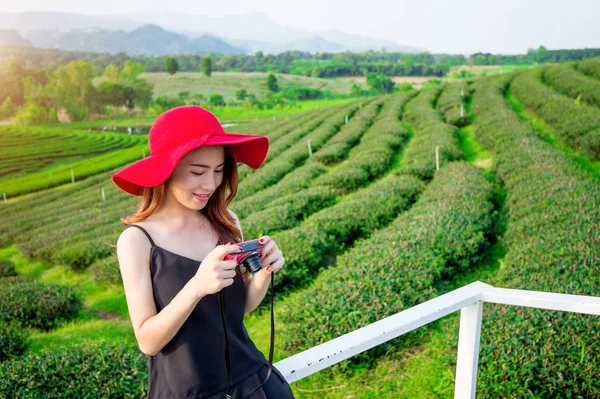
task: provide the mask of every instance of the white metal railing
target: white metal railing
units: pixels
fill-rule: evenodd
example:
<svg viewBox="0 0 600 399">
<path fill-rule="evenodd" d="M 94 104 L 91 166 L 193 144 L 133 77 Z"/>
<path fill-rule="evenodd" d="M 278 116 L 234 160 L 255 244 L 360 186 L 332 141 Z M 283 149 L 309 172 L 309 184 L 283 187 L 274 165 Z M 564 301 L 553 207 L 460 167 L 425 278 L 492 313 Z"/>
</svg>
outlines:
<svg viewBox="0 0 600 399">
<path fill-rule="evenodd" d="M 467 285 L 381 320 L 282 360 L 274 364 L 282 373 L 290 384 L 294 382 L 353 356 L 455 312 L 461 310 L 454 399 L 475 399 L 479 354 L 480 336 L 483 306 L 484 302 L 546 309 L 596 315 L 600 315 L 600 298 L 596 297 L 501 288 L 497 288 L 479 281 Z"/>
</svg>

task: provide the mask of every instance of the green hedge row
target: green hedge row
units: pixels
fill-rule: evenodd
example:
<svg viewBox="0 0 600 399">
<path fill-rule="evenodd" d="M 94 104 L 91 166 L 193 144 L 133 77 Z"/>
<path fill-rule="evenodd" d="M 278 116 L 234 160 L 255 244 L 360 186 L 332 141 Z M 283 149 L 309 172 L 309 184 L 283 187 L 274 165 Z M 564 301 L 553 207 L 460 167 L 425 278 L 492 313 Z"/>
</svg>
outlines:
<svg viewBox="0 0 600 399">
<path fill-rule="evenodd" d="M 353 102 L 353 103 L 338 105 L 328 108 L 314 117 L 305 119 L 303 123 L 282 137 L 270 146 L 264 165 L 265 166 L 271 161 L 279 159 L 281 155 L 288 150 L 298 142 L 303 140 L 308 134 L 319 128 L 325 123 L 340 112 L 344 114 L 355 107 L 358 107 L 358 102 Z M 257 170 L 262 170 L 262 166 Z"/>
<path fill-rule="evenodd" d="M 466 126 L 469 122 L 465 103 L 465 99 L 468 97 L 470 88 L 466 82 L 457 82 L 445 86 L 442 91 L 437 102 L 437 109 L 446 116 L 446 123 L 459 127 Z M 462 117 L 461 114 L 461 105 L 462 107 Z"/>
<path fill-rule="evenodd" d="M 309 215 L 333 204 L 338 194 L 337 190 L 330 187 L 321 187 L 317 186 L 299 191 L 285 196 L 273 197 L 274 201 L 268 205 L 266 209 L 258 210 L 256 214 L 252 213 L 241 221 L 242 227 L 252 238 L 257 234 L 271 234 L 275 231 L 294 227 Z M 325 144 L 319 152 L 338 147 L 339 141 L 331 142 L 341 135 L 346 141 L 352 136 L 359 138 L 373 123 L 381 106 L 381 102 L 373 102 L 360 111 L 360 115 L 354 118 L 354 122 L 344 126 L 334 138 Z M 313 165 L 322 165 L 313 156 L 302 166 L 297 168 L 295 172 L 302 171 L 303 169 L 314 170 Z M 339 158 L 344 156 L 340 153 Z M 333 151 L 327 154 L 332 155 Z M 250 199 L 255 196 L 246 198 Z"/>
<path fill-rule="evenodd" d="M 593 78 L 600 79 L 600 57 L 597 57 L 589 59 L 579 62 L 576 66 L 577 70 Z"/>
<path fill-rule="evenodd" d="M 332 262 L 336 254 L 351 245 L 356 239 L 366 236 L 388 224 L 399 213 L 409 208 L 424 188 L 424 184 L 419 180 L 411 176 L 390 176 L 390 178 L 383 179 L 349 196 L 345 200 L 311 215 L 298 227 L 271 235 L 285 252 L 286 266 L 275 280 L 278 291 L 282 292 L 309 282 L 321 267 Z"/>
<path fill-rule="evenodd" d="M 315 212 L 331 205 L 335 202 L 335 198 L 339 193 L 337 187 L 319 186 L 318 180 L 312 187 L 280 198 L 269 204 L 269 206 L 256 214 L 251 214 L 241 222 L 244 231 L 248 231 L 251 237 L 257 234 L 271 234 L 278 230 L 288 229 L 296 226 L 305 218 Z M 364 107 L 359 116 L 355 116 L 356 123 L 352 123 L 343 127 L 338 134 L 323 147 L 317 154 L 327 150 L 327 159 L 333 159 L 334 155 L 340 160 L 344 157 L 348 149 L 342 148 L 341 152 L 336 154 L 335 150 L 340 148 L 339 143 L 355 145 L 365 131 L 369 131 L 369 127 L 381 120 L 386 120 L 387 114 L 382 114 L 379 118 L 377 115 L 382 106 L 389 110 L 397 110 L 391 114 L 397 114 L 399 108 L 398 99 L 393 96 L 385 96 L 382 102 L 374 102 Z M 311 165 L 318 165 L 321 159 L 314 156 L 309 158 L 308 162 L 297 170 L 305 168 L 311 168 Z M 353 150 L 358 150 L 363 146 L 370 145 L 361 141 Z M 390 102 L 390 107 L 386 106 L 387 102 Z"/>
<path fill-rule="evenodd" d="M 398 121 L 402 115 L 402 106 L 417 93 L 411 91 L 399 94 L 395 94 L 385 103 L 380 111 L 380 116 L 366 133 L 362 137 L 359 144 L 351 150 L 346 161 L 330 172 L 315 179 L 313 186 L 330 186 L 342 192 L 349 192 L 363 186 L 381 176 L 391 167 L 401 146 L 409 139 L 408 130 Z"/>
<path fill-rule="evenodd" d="M 488 283 L 501 287 L 559 293 L 600 296 L 600 236 L 597 231 L 600 224 L 600 189 L 597 182 L 577 164 L 536 136 L 528 127 L 521 124 L 502 96 L 510 81 L 510 76 L 491 79 L 478 83 L 473 96 L 473 110 L 477 115 L 475 129 L 477 137 L 495 152 L 495 168 L 507 191 L 506 205 L 510 214 L 503 239 L 507 250 L 497 275 Z M 550 397 L 593 398 L 600 397 L 600 381 L 597 377 L 600 366 L 600 326 L 597 316 L 584 315 L 524 307 L 485 304 L 484 311 L 478 385 L 478 395 L 485 397 Z"/>
<path fill-rule="evenodd" d="M 241 200 L 277 182 L 288 173 L 303 164 L 309 156 L 307 144 L 307 140 L 311 140 L 311 146 L 313 151 L 317 151 L 322 146 L 338 132 L 344 123 L 346 114 L 351 118 L 358 109 L 359 103 L 353 102 L 335 113 L 317 126 L 308 134 L 302 136 L 302 140 L 294 140 L 294 144 L 278 155 L 276 159 L 264 166 L 260 168 L 240 182 L 236 197 Z M 354 123 L 353 118 L 350 123 Z"/>
<path fill-rule="evenodd" d="M 342 127 L 338 133 L 317 152 L 308 158 L 306 163 L 287 174 L 276 184 L 269 187 L 239 201 L 234 201 L 232 207 L 235 212 L 239 212 L 242 217 L 250 217 L 251 212 L 269 212 L 264 209 L 269 203 L 278 198 L 287 197 L 292 194 L 299 196 L 303 195 L 302 189 L 307 188 L 315 178 L 326 173 L 327 169 L 316 156 L 322 152 L 327 152 L 338 159 L 342 159 L 349 150 L 345 147 L 340 147 L 340 135 L 343 142 L 350 141 L 354 146 L 363 134 L 373 123 L 379 112 L 382 103 L 378 101 L 367 105 L 359 111 L 359 115 L 354 117 L 349 124 Z M 288 213 L 288 219 L 295 224 L 295 216 Z M 299 208 L 297 215 L 307 213 Z M 279 225 L 284 226 L 286 221 L 282 220 Z M 384 96 L 383 103 L 391 96 Z M 306 203 L 306 206 L 313 206 L 317 204 Z M 315 211 L 322 208 L 325 204 L 319 208 L 313 208 Z M 273 215 L 267 218 L 271 219 L 277 216 Z M 246 223 L 242 223 L 243 229 Z"/>
<path fill-rule="evenodd" d="M 39 191 L 58 186 L 72 181 L 71 168 L 73 168 L 73 174 L 76 182 L 98 174 L 142 159 L 144 150 L 148 155 L 147 144 L 141 144 L 130 148 L 120 149 L 97 155 L 91 155 L 85 159 L 76 161 L 67 165 L 61 165 L 55 166 L 33 173 L 11 178 L 0 182 L 0 192 L 5 192 L 8 197 Z"/>
<path fill-rule="evenodd" d="M 51 284 L 44 284 L 30 278 L 22 276 L 15 276 L 2 278 L 0 288 L 0 321 L 17 322 L 24 327 L 38 328 L 46 331 L 52 329 L 61 320 L 69 320 L 76 316 L 82 305 L 82 300 L 75 291 L 68 287 Z"/>
<path fill-rule="evenodd" d="M 248 134 L 264 135 L 269 138 L 270 146 L 269 153 L 272 153 L 277 141 L 289 134 L 296 134 L 298 128 L 303 128 L 312 121 L 321 121 L 333 111 L 328 107 L 302 113 L 284 117 L 286 119 L 278 118 L 275 120 L 261 121 L 248 124 L 243 124 L 226 129 L 227 131 Z M 238 164 L 238 175 L 240 179 L 244 178 L 255 171 L 255 170 L 242 163 Z M 274 158 L 270 157 L 264 161 L 263 166 Z M 285 149 L 281 146 L 278 151 L 282 151 Z"/>
<path fill-rule="evenodd" d="M 291 194 L 281 197 L 270 203 L 268 208 L 262 210 L 251 214 L 240 222 L 246 239 L 257 238 L 265 234 L 269 235 L 276 231 L 293 228 L 302 222 L 307 216 L 312 214 L 335 203 L 338 192 L 328 187 L 314 187 L 303 190 L 297 194 Z"/>
<path fill-rule="evenodd" d="M 436 156 L 435 147 L 439 146 L 439 159 L 440 167 L 447 162 L 462 159 L 464 155 L 459 145 L 456 127 L 445 123 L 440 112 L 435 109 L 441 90 L 440 86 L 422 89 L 414 99 L 407 103 L 404 112 L 404 119 L 414 127 L 414 136 L 405 150 L 403 164 L 398 173 L 411 173 L 422 179 L 431 179 L 436 170 Z"/>
<path fill-rule="evenodd" d="M 0 397 L 5 398 L 35 399 L 46 398 L 142 398 L 147 396 L 148 377 L 146 356 L 134 347 L 123 344 L 118 345 L 103 343 L 101 344 L 72 346 L 55 352 L 45 351 L 39 354 L 29 354 L 20 359 L 12 359 L 0 363 Z"/>
<path fill-rule="evenodd" d="M 311 161 L 316 162 L 320 162 L 326 165 L 330 165 L 339 162 L 347 157 L 350 150 L 356 145 L 367 130 L 373 123 L 380 111 L 382 106 L 382 102 L 375 102 L 370 104 L 362 110 L 356 118 L 358 123 L 353 123 L 345 126 L 320 150 L 311 157 Z"/>
<path fill-rule="evenodd" d="M 542 80 L 561 93 L 594 106 L 600 106 L 600 81 L 589 77 L 575 70 L 569 65 L 562 64 L 560 65 L 550 66 L 544 70 L 541 76 Z"/>
<path fill-rule="evenodd" d="M 313 179 L 327 172 L 327 169 L 323 164 L 308 162 L 284 176 L 279 182 L 261 191 L 242 200 L 234 199 L 231 205 L 231 209 L 237 214 L 240 219 L 244 218 L 252 213 L 261 211 L 272 201 L 298 192 L 311 184 Z"/>
<path fill-rule="evenodd" d="M 543 67 L 518 74 L 510 85 L 510 92 L 527 108 L 535 113 L 547 123 L 554 127 L 557 134 L 568 145 L 578 149 L 596 159 L 600 158 L 600 111 L 596 108 L 583 103 L 577 104 L 571 99 L 555 92 L 543 84 L 540 79 L 543 72 Z"/>
<path fill-rule="evenodd" d="M 355 244 L 353 248 L 337 258 L 336 266 L 321 273 L 310 288 L 302 292 L 286 303 L 286 309 L 282 310 L 285 340 L 285 348 L 288 353 L 296 353 L 362 327 L 437 296 L 434 286 L 439 281 L 453 276 L 457 271 L 466 269 L 480 260 L 482 250 L 490 246 L 486 237 L 492 231 L 492 187 L 479 169 L 461 161 L 446 164 L 439 170 L 413 206 L 394 220 L 388 227 L 377 231 L 370 237 Z M 352 358 L 360 362 L 369 361 L 398 343 L 393 341 Z"/>
</svg>

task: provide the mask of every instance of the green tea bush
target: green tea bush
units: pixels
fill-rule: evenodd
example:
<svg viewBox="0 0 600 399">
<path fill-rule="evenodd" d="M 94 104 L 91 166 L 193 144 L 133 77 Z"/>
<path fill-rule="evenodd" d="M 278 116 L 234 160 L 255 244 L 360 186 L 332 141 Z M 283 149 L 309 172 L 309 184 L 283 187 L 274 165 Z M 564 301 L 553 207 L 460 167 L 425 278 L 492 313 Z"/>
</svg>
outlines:
<svg viewBox="0 0 600 399">
<path fill-rule="evenodd" d="M 424 183 L 411 176 L 399 176 L 379 181 L 353 195 L 347 199 L 312 215 L 299 226 L 273 235 L 280 248 L 285 252 L 286 266 L 274 284 L 282 289 L 288 289 L 294 286 L 306 284 L 318 272 L 320 267 L 332 261 L 336 253 L 343 250 L 358 238 L 366 236 L 385 226 L 401 212 L 410 207 L 424 187 Z"/>
<path fill-rule="evenodd" d="M 288 196 L 308 187 L 315 178 L 327 172 L 327 168 L 323 165 L 319 163 L 308 162 L 301 167 L 296 169 L 285 176 L 281 181 L 251 196 L 239 201 L 236 198 L 231 205 L 231 209 L 242 219 L 247 217 L 252 213 L 261 211 L 271 202 L 276 199 Z"/>
<path fill-rule="evenodd" d="M 577 70 L 593 78 L 600 79 L 600 57 L 597 57 L 585 60 L 579 62 L 576 66 Z"/>
<path fill-rule="evenodd" d="M 386 228 L 375 231 L 371 236 L 356 243 L 354 247 L 337 258 L 336 266 L 320 273 L 311 287 L 303 291 L 287 304 L 289 311 L 282 311 L 286 340 L 284 345 L 287 353 L 296 353 L 322 343 L 438 296 L 434 285 L 441 280 L 450 278 L 459 271 L 464 270 L 481 259 L 481 252 L 489 246 L 487 238 L 492 229 L 492 187 L 480 170 L 464 162 L 453 162 L 441 168 L 413 206 L 399 216 Z M 368 361 L 398 344 L 397 340 L 379 346 L 352 359 L 357 362 Z M 336 220 L 331 222 L 331 227 L 339 224 Z"/>
<path fill-rule="evenodd" d="M 445 117 L 447 123 L 458 127 L 462 127 L 469 124 L 465 102 L 465 100 L 469 94 L 469 87 L 466 82 L 459 82 L 446 85 L 443 89 L 437 101 L 437 108 Z M 462 108 L 462 117 L 461 114 L 461 106 Z"/>
<path fill-rule="evenodd" d="M 101 343 L 101 344 L 70 346 L 57 351 L 29 354 L 19 359 L 12 359 L 0 363 L 0 397 L 29 399 L 48 398 L 136 398 L 147 397 L 148 369 L 146 356 L 134 347 L 123 344 L 115 344 Z"/>
<path fill-rule="evenodd" d="M 0 320 L 8 322 L 16 321 L 25 327 L 39 328 L 46 331 L 56 326 L 59 320 L 69 320 L 76 316 L 82 305 L 82 300 L 72 288 L 51 284 L 45 284 L 33 279 L 21 276 L 3 278 L 0 287 Z"/>
<path fill-rule="evenodd" d="M 543 84 L 541 80 L 545 68 L 538 68 L 517 74 L 510 86 L 510 92 L 528 109 L 536 114 L 555 129 L 556 135 L 569 146 L 579 150 L 595 159 L 600 158 L 600 110 L 584 103 L 576 104 L 572 99 L 557 93 Z"/>
<path fill-rule="evenodd" d="M 0 362 L 13 357 L 17 357 L 23 354 L 29 345 L 29 337 L 30 335 L 28 330 L 23 328 L 17 323 L 9 323 L 5 321 L 0 321 Z"/>
<path fill-rule="evenodd" d="M 358 111 L 358 104 L 354 102 L 348 106 L 339 110 L 308 134 L 303 136 L 302 140 L 298 140 L 275 159 L 264 167 L 262 167 L 241 181 L 238 189 L 237 198 L 241 200 L 257 192 L 278 182 L 288 173 L 303 164 L 309 156 L 307 144 L 308 139 L 311 143 L 312 151 L 317 151 L 328 141 L 337 134 L 340 129 L 344 124 L 346 114 L 351 118 Z M 352 124 L 357 123 L 355 119 L 350 119 Z"/>
<path fill-rule="evenodd" d="M 276 231 L 291 228 L 297 225 L 309 215 L 317 211 L 330 206 L 334 204 L 337 196 L 337 192 L 329 187 L 314 187 L 302 191 L 298 194 L 292 194 L 279 198 L 271 203 L 268 208 L 251 214 L 248 218 L 240 221 L 245 237 L 259 237 L 264 234 L 270 235 Z"/>
<path fill-rule="evenodd" d="M 562 64 L 558 65 L 550 66 L 544 69 L 541 76 L 542 80 L 561 93 L 566 95 L 574 99 L 578 99 L 581 101 L 593 106 L 600 106 L 600 81 L 586 76 L 577 71 L 567 64 Z"/>
<path fill-rule="evenodd" d="M 15 267 L 13 262 L 7 259 L 0 259 L 0 278 L 5 277 L 16 276 L 17 272 L 15 271 Z"/>
<path fill-rule="evenodd" d="M 459 145 L 456 127 L 445 123 L 440 112 L 433 108 L 442 89 L 436 86 L 421 90 L 412 101 L 407 103 L 404 112 L 405 120 L 413 126 L 415 132 L 404 152 L 404 163 L 398 173 L 411 173 L 425 180 L 431 179 L 436 169 L 436 156 L 435 147 L 439 146 L 439 158 L 440 166 L 448 162 L 463 159 L 464 155 Z"/>
<path fill-rule="evenodd" d="M 321 185 L 333 187 L 344 193 L 352 191 L 379 177 L 391 167 L 399 149 L 410 137 L 406 128 L 398 121 L 402 115 L 402 109 L 405 103 L 415 96 L 416 92 L 405 92 L 398 94 L 391 95 L 389 100 L 384 103 L 379 116 L 370 128 L 362 137 L 359 144 L 352 148 L 346 161 L 334 170 L 315 179 L 313 186 Z"/>
<path fill-rule="evenodd" d="M 473 98 L 473 110 L 477 115 L 475 131 L 479 139 L 495 153 L 495 168 L 507 191 L 506 205 L 510 214 L 503 238 L 507 251 L 502 261 L 502 267 L 489 283 L 501 287 L 567 294 L 598 296 L 600 291 L 600 234 L 600 188 L 587 172 L 565 155 L 537 137 L 528 126 L 524 126 L 503 98 L 512 76 L 501 76 L 477 83 Z M 525 307 L 485 304 L 484 309 L 478 387 L 478 395 L 485 397 L 600 398 L 600 381 L 597 377 L 600 366 L 600 324 L 595 316 Z"/>
</svg>

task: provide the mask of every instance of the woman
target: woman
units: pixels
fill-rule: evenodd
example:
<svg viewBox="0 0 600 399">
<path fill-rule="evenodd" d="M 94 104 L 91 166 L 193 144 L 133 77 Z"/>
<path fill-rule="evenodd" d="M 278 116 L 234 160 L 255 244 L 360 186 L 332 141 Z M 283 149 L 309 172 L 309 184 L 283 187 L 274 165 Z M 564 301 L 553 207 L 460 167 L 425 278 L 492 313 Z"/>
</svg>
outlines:
<svg viewBox="0 0 600 399">
<path fill-rule="evenodd" d="M 148 398 L 293 398 L 291 389 L 279 371 L 272 367 L 273 375 L 268 374 L 268 362 L 250 339 L 243 323 L 244 314 L 256 308 L 263 299 L 271 281 L 271 274 L 283 268 L 284 258 L 276 243 L 267 236 L 260 237 L 265 244 L 261 254 L 262 268 L 253 275 L 232 260 L 223 260 L 228 255 L 240 250 L 235 244 L 244 240 L 237 216 L 227 208 L 236 194 L 238 181 L 237 162 L 242 162 L 255 169 L 264 163 L 269 143 L 267 137 L 225 133 L 215 115 L 198 106 L 182 106 L 166 111 L 157 118 L 149 133 L 150 156 L 132 164 L 113 175 L 113 182 L 124 191 L 142 197 L 138 212 L 121 220 L 126 227 L 117 241 L 117 254 L 130 316 L 139 348 L 148 356 Z M 226 347 L 230 356 L 223 356 Z"/>
</svg>

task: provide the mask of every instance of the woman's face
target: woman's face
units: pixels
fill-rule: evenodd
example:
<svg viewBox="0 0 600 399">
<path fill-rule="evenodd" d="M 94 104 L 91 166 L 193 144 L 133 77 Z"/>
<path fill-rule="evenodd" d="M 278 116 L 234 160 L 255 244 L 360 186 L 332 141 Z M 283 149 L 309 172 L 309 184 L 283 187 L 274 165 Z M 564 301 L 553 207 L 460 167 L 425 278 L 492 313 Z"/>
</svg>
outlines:
<svg viewBox="0 0 600 399">
<path fill-rule="evenodd" d="M 188 208 L 196 210 L 203 209 L 211 196 L 221 184 L 223 179 L 223 170 L 225 161 L 224 150 L 223 146 L 207 146 L 193 150 L 186 154 L 180 161 L 168 181 L 166 188 L 167 192 L 183 205 Z"/>
</svg>

